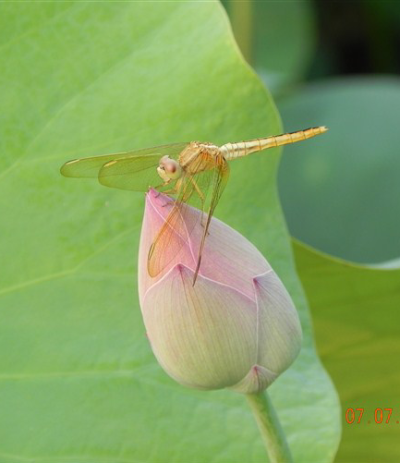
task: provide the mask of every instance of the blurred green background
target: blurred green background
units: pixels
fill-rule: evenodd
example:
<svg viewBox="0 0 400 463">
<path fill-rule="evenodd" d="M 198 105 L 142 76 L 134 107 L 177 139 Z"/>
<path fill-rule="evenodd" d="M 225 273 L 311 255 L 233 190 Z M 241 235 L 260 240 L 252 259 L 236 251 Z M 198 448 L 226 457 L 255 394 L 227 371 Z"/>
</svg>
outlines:
<svg viewBox="0 0 400 463">
<path fill-rule="evenodd" d="M 359 1 L 355 2 L 329 2 L 321 1 L 246 2 L 224 1 L 236 39 L 244 55 L 273 93 L 285 130 L 290 131 L 317 125 L 327 125 L 330 131 L 323 137 L 285 149 L 279 169 L 279 193 L 291 236 L 312 247 L 293 242 L 298 270 L 310 302 L 319 353 L 339 392 L 342 405 L 342 439 L 336 462 L 396 462 L 400 460 L 400 354 L 400 161 L 398 138 L 400 110 L 400 2 Z M 392 407 L 395 418 L 388 424 L 375 424 L 374 409 Z M 361 424 L 347 424 L 344 411 L 349 407 L 366 409 Z"/>
</svg>

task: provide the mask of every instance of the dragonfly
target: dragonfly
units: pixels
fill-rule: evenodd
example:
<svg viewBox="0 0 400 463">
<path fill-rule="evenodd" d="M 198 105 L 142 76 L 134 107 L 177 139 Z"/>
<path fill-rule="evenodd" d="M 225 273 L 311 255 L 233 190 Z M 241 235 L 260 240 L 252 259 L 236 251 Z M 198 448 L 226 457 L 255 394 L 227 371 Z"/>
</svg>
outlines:
<svg viewBox="0 0 400 463">
<path fill-rule="evenodd" d="M 192 142 L 171 144 L 132 151 L 76 159 L 66 162 L 61 168 L 61 174 L 67 177 L 84 178 L 97 178 L 102 185 L 119 189 L 145 192 L 152 188 L 171 197 L 173 201 L 168 214 L 149 249 L 147 270 L 151 277 L 156 278 L 179 253 L 189 238 L 199 221 L 203 228 L 197 254 L 197 260 L 193 280 L 194 285 L 200 270 L 202 255 L 212 216 L 224 190 L 229 177 L 229 162 L 263 150 L 302 141 L 324 133 L 328 130 L 325 126 L 319 126 L 284 134 L 233 143 L 227 143 L 220 146 L 206 142 Z M 198 208 L 202 214 L 193 214 L 193 207 Z"/>
</svg>

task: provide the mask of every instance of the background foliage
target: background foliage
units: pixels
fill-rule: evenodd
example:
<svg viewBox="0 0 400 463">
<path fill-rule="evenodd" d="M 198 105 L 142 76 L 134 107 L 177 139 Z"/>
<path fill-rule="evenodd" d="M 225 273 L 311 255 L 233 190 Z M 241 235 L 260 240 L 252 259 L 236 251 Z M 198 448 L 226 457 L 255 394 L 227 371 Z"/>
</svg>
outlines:
<svg viewBox="0 0 400 463">
<path fill-rule="evenodd" d="M 400 169 L 397 140 L 399 115 L 400 69 L 399 41 L 400 3 L 367 1 L 357 2 L 328 2 L 320 0 L 296 2 L 249 2 L 247 15 L 240 14 L 241 3 L 232 1 L 225 4 L 233 19 L 241 16 L 248 24 L 239 28 L 233 20 L 236 37 L 245 55 L 266 82 L 270 82 L 285 129 L 290 131 L 324 123 L 331 129 L 324 137 L 286 149 L 279 169 L 279 191 L 286 219 L 293 236 L 320 250 L 322 254 L 295 241 L 294 248 L 297 267 L 311 306 L 318 350 L 338 389 L 342 405 L 342 424 L 343 434 L 336 461 L 352 463 L 377 462 L 397 462 L 400 454 L 399 427 L 400 416 L 398 388 L 400 319 L 400 288 L 399 284 L 400 248 L 400 218 L 399 187 Z M 366 419 L 359 425 L 348 425 L 344 418 L 347 407 L 364 407 Z M 374 409 L 392 407 L 394 417 L 389 425 L 373 424 Z M 283 9 L 288 13 L 285 19 L 274 23 Z M 362 264 L 375 265 L 360 265 L 330 257 L 325 253 Z M 272 34 L 264 41 L 258 39 L 263 34 Z M 280 58 L 275 60 L 274 53 L 279 51 Z M 291 17 L 295 9 L 298 16 Z"/>
<path fill-rule="evenodd" d="M 318 347 L 322 360 L 327 367 L 338 390 L 342 403 L 343 415 L 348 408 L 364 408 L 364 414 L 360 424 L 351 424 L 343 423 L 343 435 L 336 461 L 357 462 L 372 462 L 379 461 L 396 462 L 400 457 L 400 449 L 397 444 L 400 421 L 399 412 L 397 404 L 400 385 L 400 378 L 398 366 L 399 358 L 398 322 L 400 269 L 379 269 L 371 267 L 356 265 L 318 253 L 295 242 L 294 247 L 298 270 L 311 305 Z M 384 411 L 384 424 L 375 424 L 374 412 L 378 408 L 394 408 L 389 424 L 385 423 L 388 413 Z"/>
<path fill-rule="evenodd" d="M 144 196 L 101 188 L 96 182 L 74 181 L 60 177 L 59 166 L 70 158 L 194 139 L 209 140 L 218 143 L 256 137 L 282 131 L 273 100 L 239 54 L 222 7 L 217 2 L 117 3 L 44 3 L 5 3 L 1 5 L 0 50 L 1 70 L 1 183 L 0 206 L 2 222 L 0 312 L 0 462 L 25 462 L 195 462 L 265 461 L 265 453 L 256 426 L 242 396 L 226 391 L 207 393 L 186 390 L 170 380 L 156 363 L 145 336 L 137 302 L 136 275 L 137 250 Z M 246 235 L 266 255 L 290 291 L 299 310 L 304 331 L 304 345 L 298 361 L 270 389 L 297 462 L 332 462 L 340 437 L 339 407 L 336 393 L 315 352 L 308 309 L 291 257 L 290 242 L 278 201 L 275 180 L 279 153 L 271 151 L 233 165 L 231 181 L 216 214 Z"/>
</svg>

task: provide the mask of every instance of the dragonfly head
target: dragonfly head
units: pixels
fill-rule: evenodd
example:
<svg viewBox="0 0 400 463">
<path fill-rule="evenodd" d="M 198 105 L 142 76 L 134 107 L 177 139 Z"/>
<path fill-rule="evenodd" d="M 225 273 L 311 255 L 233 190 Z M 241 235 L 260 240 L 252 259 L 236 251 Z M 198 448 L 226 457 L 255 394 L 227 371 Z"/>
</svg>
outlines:
<svg viewBox="0 0 400 463">
<path fill-rule="evenodd" d="M 175 180 L 181 177 L 182 173 L 182 169 L 178 161 L 171 159 L 167 154 L 160 159 L 159 164 L 157 171 L 159 175 L 163 180 L 167 182 L 171 180 Z"/>
</svg>

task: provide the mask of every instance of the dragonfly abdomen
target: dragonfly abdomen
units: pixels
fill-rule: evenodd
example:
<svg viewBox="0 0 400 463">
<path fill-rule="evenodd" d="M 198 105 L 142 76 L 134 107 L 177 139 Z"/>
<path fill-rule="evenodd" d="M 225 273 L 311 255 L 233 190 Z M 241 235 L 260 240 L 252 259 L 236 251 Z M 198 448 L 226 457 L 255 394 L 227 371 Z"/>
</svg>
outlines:
<svg viewBox="0 0 400 463">
<path fill-rule="evenodd" d="M 270 148 L 276 147 L 301 141 L 320 135 L 328 130 L 325 126 L 320 126 L 285 134 L 235 143 L 228 143 L 220 147 L 220 150 L 227 161 L 232 160 L 237 158 L 246 156 L 249 154 Z"/>
</svg>

